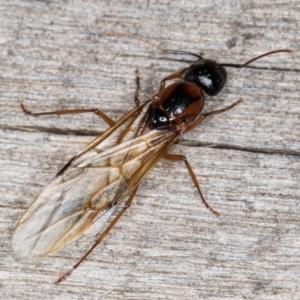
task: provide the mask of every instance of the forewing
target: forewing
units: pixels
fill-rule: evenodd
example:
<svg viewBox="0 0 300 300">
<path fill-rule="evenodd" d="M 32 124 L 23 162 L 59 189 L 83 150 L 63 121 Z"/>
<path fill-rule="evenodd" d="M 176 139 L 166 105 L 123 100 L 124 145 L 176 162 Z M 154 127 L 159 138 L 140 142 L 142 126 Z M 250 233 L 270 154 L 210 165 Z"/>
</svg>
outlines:
<svg viewBox="0 0 300 300">
<path fill-rule="evenodd" d="M 37 259 L 43 257 L 52 251 L 53 246 L 58 243 L 61 237 L 73 227 L 74 238 L 79 234 L 86 229 L 95 217 L 100 218 L 102 214 L 110 210 L 110 206 L 103 201 L 102 211 L 89 209 L 86 206 L 85 200 L 90 184 L 88 184 L 80 190 L 76 183 L 81 180 L 80 184 L 84 185 L 88 181 L 92 179 L 85 175 L 84 168 L 74 168 L 68 170 L 69 162 L 64 169 L 63 176 L 57 175 L 54 179 L 32 203 L 20 220 L 14 234 L 12 244 L 14 251 L 22 257 L 29 259 Z M 138 132 L 148 109 L 149 103 L 145 104 L 132 110 L 126 114 L 113 126 L 108 129 L 93 141 L 84 149 L 71 160 L 74 166 L 80 162 L 89 159 L 94 156 L 94 152 L 88 150 L 93 149 L 100 153 L 134 137 Z M 102 170 L 101 175 L 97 177 L 97 181 L 106 183 L 105 170 Z M 97 187 L 99 184 L 95 180 L 93 184 Z M 85 153 L 85 157 L 81 156 Z"/>
<path fill-rule="evenodd" d="M 16 229 L 13 240 L 13 248 L 19 255 L 27 259 L 39 259 L 64 246 L 84 232 L 91 224 L 123 199 L 140 181 L 154 165 L 160 157 L 177 139 L 177 134 L 173 132 L 151 131 L 146 134 L 123 142 L 111 148 L 101 149 L 101 144 L 84 153 L 74 160 L 62 174 L 58 176 L 42 191 L 22 217 Z"/>
</svg>

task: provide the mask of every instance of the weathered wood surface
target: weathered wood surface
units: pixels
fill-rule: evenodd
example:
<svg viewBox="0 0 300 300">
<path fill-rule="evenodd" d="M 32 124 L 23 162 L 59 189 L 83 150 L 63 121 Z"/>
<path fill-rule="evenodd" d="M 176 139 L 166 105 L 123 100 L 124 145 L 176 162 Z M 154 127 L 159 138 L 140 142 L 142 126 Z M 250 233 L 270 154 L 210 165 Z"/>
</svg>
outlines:
<svg viewBox="0 0 300 300">
<path fill-rule="evenodd" d="M 298 299 L 300 295 L 300 193 L 299 189 L 300 171 L 299 30 L 300 8 L 299 1 L 217 1 L 4 1 L 0 7 L 0 142 L 0 215 L 1 225 L 0 294 L 2 299 Z M 228 83 L 219 97 L 208 101 L 206 110 L 228 105 L 242 96 L 243 103 L 229 112 L 209 119 L 192 132 L 182 137 L 172 152 L 185 154 L 193 167 L 207 200 L 221 215 L 218 219 L 206 210 L 192 185 L 183 164 L 162 161 L 143 182 L 132 207 L 105 240 L 65 282 L 57 286 L 52 283 L 73 265 L 87 248 L 91 238 L 80 239 L 37 264 L 23 263 L 13 254 L 10 244 L 15 225 L 22 214 L 41 189 L 66 162 L 96 134 L 105 128 L 105 124 L 92 115 L 35 118 L 23 115 L 18 104 L 24 100 L 28 108 L 38 112 L 57 108 L 98 107 L 115 119 L 133 107 L 134 71 L 139 68 L 142 78 L 141 98 L 146 99 L 157 90 L 160 78 L 186 65 L 176 57 L 170 57 L 134 40 L 103 37 L 103 32 L 112 30 L 136 34 L 166 47 L 203 53 L 207 57 L 224 62 L 242 62 L 262 52 L 280 48 L 292 48 L 293 54 L 282 54 L 264 59 L 243 70 L 230 69 Z"/>
</svg>

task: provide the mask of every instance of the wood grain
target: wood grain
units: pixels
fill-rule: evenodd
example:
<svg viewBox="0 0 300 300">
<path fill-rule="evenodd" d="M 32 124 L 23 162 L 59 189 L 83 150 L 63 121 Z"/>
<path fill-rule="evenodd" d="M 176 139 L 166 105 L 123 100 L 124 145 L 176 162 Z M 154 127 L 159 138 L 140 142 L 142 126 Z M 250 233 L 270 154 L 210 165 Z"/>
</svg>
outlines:
<svg viewBox="0 0 300 300">
<path fill-rule="evenodd" d="M 0 193 L 0 220 L 1 227 L 0 250 L 0 299 L 299 299 L 300 247 L 299 192 L 300 171 L 299 32 L 300 5 L 298 1 L 170 1 L 16 1 L 2 3 L 0 9 Z M 18 104 L 23 101 L 30 110 L 44 111 L 62 108 L 100 108 L 115 120 L 134 106 L 133 95 L 135 89 L 134 72 L 139 69 L 142 79 L 141 99 L 146 99 L 156 91 L 160 80 L 168 74 L 186 66 L 178 57 L 167 56 L 148 46 L 133 40 L 102 36 L 107 31 L 129 32 L 171 49 L 201 52 L 206 57 L 229 63 L 243 62 L 266 51 L 282 48 L 291 48 L 295 52 L 266 58 L 243 70 L 229 69 L 228 84 L 217 98 L 207 99 L 206 111 L 227 105 L 242 97 L 244 102 L 230 111 L 209 119 L 192 132 L 182 137 L 171 152 L 186 154 L 197 176 L 206 199 L 221 215 L 218 219 L 203 206 L 183 165 L 162 161 L 144 181 L 130 210 L 106 239 L 67 281 L 58 286 L 52 283 L 73 265 L 88 247 L 93 237 L 83 237 L 37 264 L 22 263 L 11 250 L 11 238 L 18 219 L 41 189 L 68 160 L 106 126 L 93 115 L 34 118 L 23 114 Z"/>
</svg>

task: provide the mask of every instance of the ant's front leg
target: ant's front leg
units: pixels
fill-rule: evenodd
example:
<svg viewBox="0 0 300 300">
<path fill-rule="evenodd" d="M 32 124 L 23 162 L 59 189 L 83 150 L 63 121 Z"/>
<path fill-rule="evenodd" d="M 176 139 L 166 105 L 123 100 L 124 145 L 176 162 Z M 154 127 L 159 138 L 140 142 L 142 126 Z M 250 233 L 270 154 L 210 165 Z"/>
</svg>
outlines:
<svg viewBox="0 0 300 300">
<path fill-rule="evenodd" d="M 165 88 L 165 82 L 173 79 L 180 78 L 185 72 L 188 68 L 184 68 L 186 69 L 183 69 L 179 71 L 173 73 L 167 76 L 162 80 L 161 81 L 159 89 L 159 94 L 162 93 Z"/>
</svg>

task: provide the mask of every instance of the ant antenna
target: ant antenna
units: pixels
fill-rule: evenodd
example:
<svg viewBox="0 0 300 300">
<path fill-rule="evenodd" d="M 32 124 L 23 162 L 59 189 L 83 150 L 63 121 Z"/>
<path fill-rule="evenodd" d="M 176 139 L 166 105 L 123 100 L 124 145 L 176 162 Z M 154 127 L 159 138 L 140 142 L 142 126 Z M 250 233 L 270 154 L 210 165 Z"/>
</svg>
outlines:
<svg viewBox="0 0 300 300">
<path fill-rule="evenodd" d="M 165 53 L 168 53 L 168 49 L 166 49 L 150 41 L 135 35 L 127 33 L 115 32 L 108 32 L 104 33 L 104 36 L 114 36 L 125 37 L 129 38 L 134 39 L 147 44 Z"/>
<path fill-rule="evenodd" d="M 179 54 L 190 55 L 196 57 L 200 60 L 204 60 L 205 59 L 201 56 L 197 54 L 190 52 L 186 51 L 174 50 L 166 49 L 167 51 L 167 53 L 174 54 Z"/>
<path fill-rule="evenodd" d="M 103 34 L 105 35 L 103 36 L 114 36 L 125 37 L 137 40 L 144 43 L 149 45 L 165 53 L 173 54 L 177 55 L 178 54 L 188 55 L 196 57 L 199 60 L 203 60 L 205 59 L 201 56 L 197 54 L 191 52 L 178 50 L 173 50 L 165 48 L 162 47 L 148 40 L 135 35 L 129 33 L 113 32 L 107 32 Z M 288 49 L 278 49 L 280 50 L 271 51 L 258 56 L 248 61 L 243 64 L 231 64 L 229 63 L 219 64 L 219 66 L 238 68 L 242 68 L 259 59 L 263 57 L 278 53 L 285 52 L 292 52 L 292 50 Z"/>
<path fill-rule="evenodd" d="M 134 39 L 147 44 L 165 53 L 176 54 L 190 55 L 196 57 L 200 60 L 203 60 L 203 57 L 194 53 L 185 51 L 175 50 L 164 48 L 146 39 L 142 38 L 138 36 L 127 33 L 115 32 L 108 32 L 104 33 L 104 36 L 114 36 L 125 37 L 129 38 Z"/>
<path fill-rule="evenodd" d="M 285 52 L 289 52 L 287 53 L 293 52 L 292 50 L 288 49 L 278 49 L 280 50 L 276 50 L 268 52 L 253 58 L 252 59 L 248 61 L 243 64 L 230 64 L 224 63 L 226 64 L 219 64 L 219 66 L 229 67 L 238 68 L 242 68 L 259 59 L 263 57 L 278 53 Z"/>
</svg>

